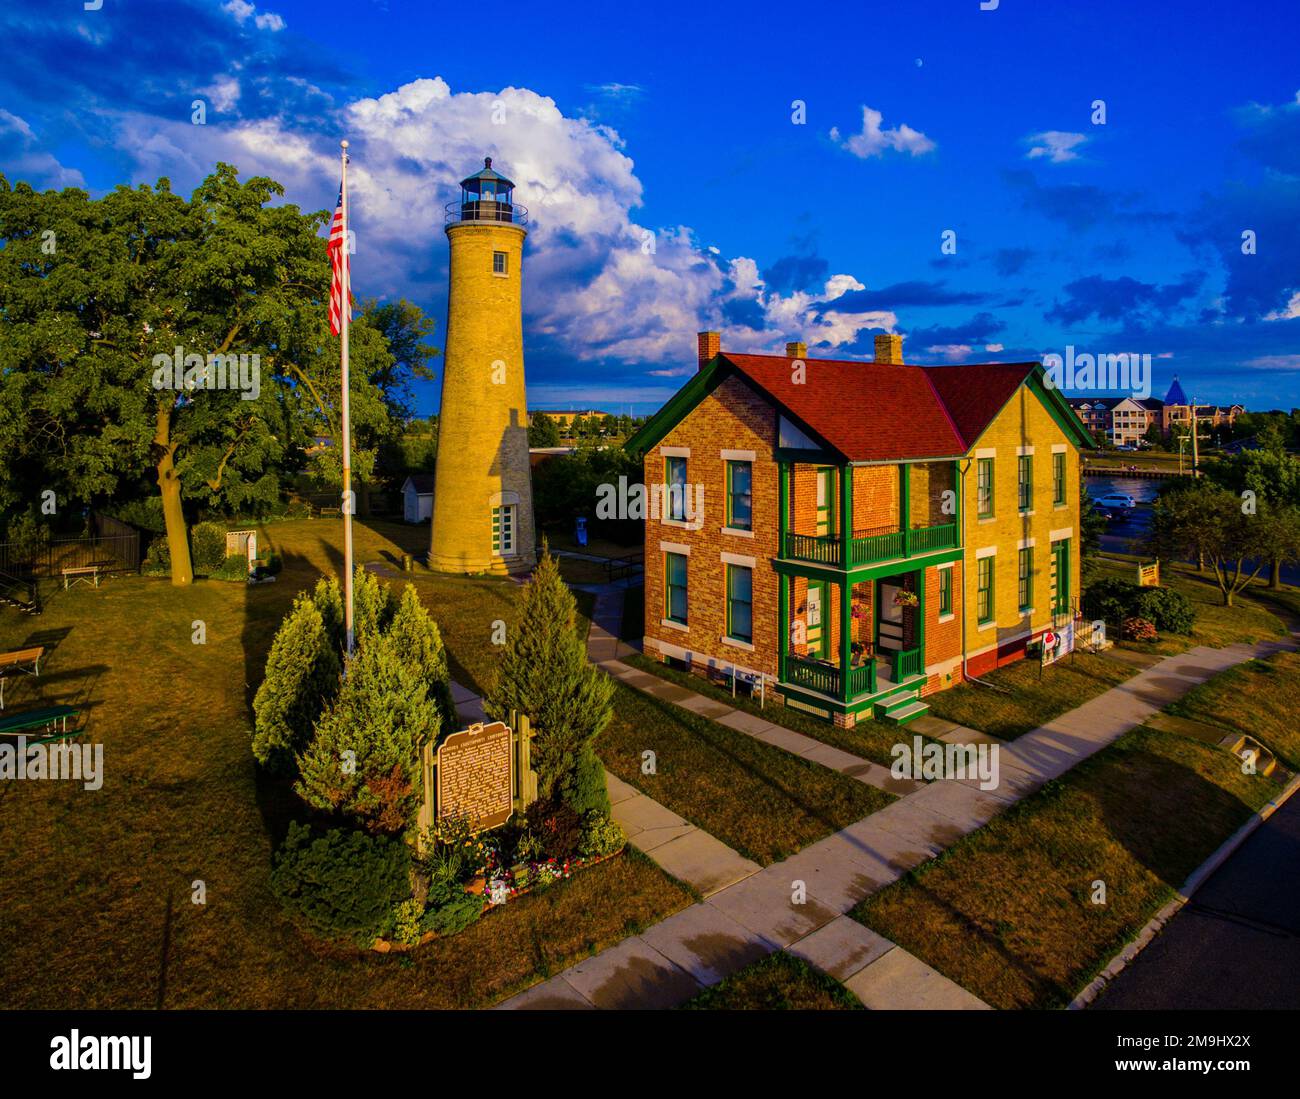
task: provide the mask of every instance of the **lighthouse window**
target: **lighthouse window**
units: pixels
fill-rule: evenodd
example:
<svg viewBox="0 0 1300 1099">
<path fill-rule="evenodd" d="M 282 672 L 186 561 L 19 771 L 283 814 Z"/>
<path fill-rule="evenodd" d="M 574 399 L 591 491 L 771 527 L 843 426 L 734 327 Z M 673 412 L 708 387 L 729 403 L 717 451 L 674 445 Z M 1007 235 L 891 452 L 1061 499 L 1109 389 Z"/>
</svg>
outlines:
<svg viewBox="0 0 1300 1099">
<path fill-rule="evenodd" d="M 508 274 L 507 263 L 507 253 L 499 251 L 493 251 L 493 274 L 504 275 Z"/>
<path fill-rule="evenodd" d="M 515 505 L 506 505 L 492 508 L 492 549 L 494 554 L 504 555 L 513 553 L 515 549 Z"/>
</svg>

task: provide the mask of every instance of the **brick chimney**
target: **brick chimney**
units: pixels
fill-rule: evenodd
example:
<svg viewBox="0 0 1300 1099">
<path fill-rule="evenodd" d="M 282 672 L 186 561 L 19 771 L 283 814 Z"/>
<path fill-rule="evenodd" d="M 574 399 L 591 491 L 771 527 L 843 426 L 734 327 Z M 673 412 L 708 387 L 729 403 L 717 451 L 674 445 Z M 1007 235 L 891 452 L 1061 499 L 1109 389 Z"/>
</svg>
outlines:
<svg viewBox="0 0 1300 1099">
<path fill-rule="evenodd" d="M 807 359 L 807 346 L 805 342 L 799 341 L 786 342 L 786 357 L 793 359 Z"/>
<path fill-rule="evenodd" d="M 698 369 L 702 370 L 712 359 L 720 353 L 720 332 L 714 331 L 705 331 L 698 333 Z"/>
<path fill-rule="evenodd" d="M 879 364 L 902 364 L 902 336 L 895 334 L 881 334 L 875 336 L 874 341 L 875 356 L 874 361 Z"/>
</svg>

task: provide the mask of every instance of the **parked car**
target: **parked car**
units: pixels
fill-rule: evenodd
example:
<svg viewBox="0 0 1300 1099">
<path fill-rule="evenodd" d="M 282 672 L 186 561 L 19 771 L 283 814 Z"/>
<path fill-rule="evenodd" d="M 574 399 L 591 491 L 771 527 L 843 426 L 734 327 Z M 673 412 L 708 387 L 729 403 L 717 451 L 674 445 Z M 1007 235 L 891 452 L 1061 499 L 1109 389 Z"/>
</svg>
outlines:
<svg viewBox="0 0 1300 1099">
<path fill-rule="evenodd" d="M 1136 501 L 1129 495 L 1122 493 L 1111 493 L 1097 497 L 1094 502 L 1099 509 L 1130 509 L 1136 507 Z"/>
</svg>

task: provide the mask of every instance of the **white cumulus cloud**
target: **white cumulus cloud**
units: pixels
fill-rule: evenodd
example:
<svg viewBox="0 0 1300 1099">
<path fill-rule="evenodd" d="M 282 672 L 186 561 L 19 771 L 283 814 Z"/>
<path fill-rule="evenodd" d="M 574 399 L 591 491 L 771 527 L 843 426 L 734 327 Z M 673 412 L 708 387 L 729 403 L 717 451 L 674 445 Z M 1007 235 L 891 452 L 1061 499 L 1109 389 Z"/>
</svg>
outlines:
<svg viewBox="0 0 1300 1099">
<path fill-rule="evenodd" d="M 1046 158 L 1052 163 L 1060 163 L 1078 159 L 1079 155 L 1075 150 L 1087 141 L 1085 134 L 1059 131 L 1047 131 L 1031 135 L 1022 140 L 1030 146 L 1026 155 L 1028 159 Z"/>
<path fill-rule="evenodd" d="M 882 128 L 883 116 L 881 112 L 865 105 L 862 108 L 862 131 L 844 138 L 837 127 L 831 128 L 830 137 L 845 150 L 862 159 L 880 156 L 889 150 L 916 156 L 932 151 L 937 146 L 929 137 L 905 124 L 889 129 Z"/>
</svg>

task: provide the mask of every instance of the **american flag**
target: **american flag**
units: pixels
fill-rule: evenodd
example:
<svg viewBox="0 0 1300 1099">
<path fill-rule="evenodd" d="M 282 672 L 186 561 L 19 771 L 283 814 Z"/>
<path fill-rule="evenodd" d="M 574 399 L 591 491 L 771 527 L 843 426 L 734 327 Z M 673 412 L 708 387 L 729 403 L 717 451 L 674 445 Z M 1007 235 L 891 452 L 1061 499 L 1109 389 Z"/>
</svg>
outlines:
<svg viewBox="0 0 1300 1099">
<path fill-rule="evenodd" d="M 329 321 L 331 334 L 338 336 L 341 332 L 341 313 L 343 305 L 344 268 L 349 266 L 348 262 L 344 220 L 342 187 L 340 186 L 338 202 L 331 226 L 327 246 L 331 267 L 331 282 L 329 308 Z M 348 321 L 352 320 L 351 301 L 348 305 Z M 347 278 L 350 299 L 350 269 Z"/>
</svg>

